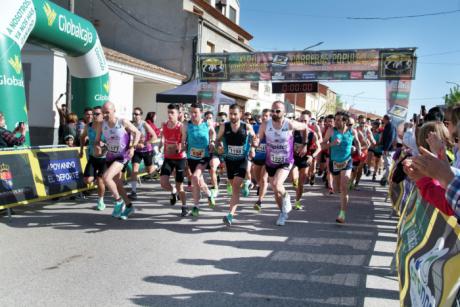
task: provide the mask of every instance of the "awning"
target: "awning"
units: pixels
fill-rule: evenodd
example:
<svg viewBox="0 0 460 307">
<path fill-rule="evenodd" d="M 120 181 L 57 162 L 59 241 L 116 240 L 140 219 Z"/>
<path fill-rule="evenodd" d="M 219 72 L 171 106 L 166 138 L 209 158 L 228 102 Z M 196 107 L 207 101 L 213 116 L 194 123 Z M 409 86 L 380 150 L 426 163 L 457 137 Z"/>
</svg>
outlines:
<svg viewBox="0 0 460 307">
<path fill-rule="evenodd" d="M 199 84 L 199 80 L 194 80 L 182 85 L 172 89 L 156 94 L 156 101 L 160 103 L 177 103 L 188 104 L 197 102 L 197 94 L 200 88 Z M 218 91 L 218 97 L 219 105 L 230 105 L 235 103 L 235 99 L 232 98 L 225 95 Z"/>
</svg>

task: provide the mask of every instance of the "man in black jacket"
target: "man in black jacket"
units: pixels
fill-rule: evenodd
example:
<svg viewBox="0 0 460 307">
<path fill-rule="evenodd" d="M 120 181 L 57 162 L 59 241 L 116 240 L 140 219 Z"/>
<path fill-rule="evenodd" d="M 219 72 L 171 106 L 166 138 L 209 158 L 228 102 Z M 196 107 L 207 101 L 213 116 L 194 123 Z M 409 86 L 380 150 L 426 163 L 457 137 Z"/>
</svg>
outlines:
<svg viewBox="0 0 460 307">
<path fill-rule="evenodd" d="M 381 141 L 383 148 L 383 156 L 384 162 L 385 172 L 380 182 L 381 185 L 384 186 L 387 184 L 391 164 L 391 152 L 395 149 L 393 149 L 395 141 L 396 141 L 397 135 L 396 129 L 392 123 L 389 115 L 385 115 L 383 119 L 384 129 L 382 135 Z"/>
<path fill-rule="evenodd" d="M 24 124 L 25 123 L 20 123 L 16 129 L 12 132 L 11 132 L 4 127 L 6 126 L 4 114 L 0 111 L 0 148 L 2 148 L 18 146 L 22 145 L 25 141 L 25 136 L 26 128 Z M 19 137 L 16 136 L 16 133 L 20 133 Z"/>
</svg>

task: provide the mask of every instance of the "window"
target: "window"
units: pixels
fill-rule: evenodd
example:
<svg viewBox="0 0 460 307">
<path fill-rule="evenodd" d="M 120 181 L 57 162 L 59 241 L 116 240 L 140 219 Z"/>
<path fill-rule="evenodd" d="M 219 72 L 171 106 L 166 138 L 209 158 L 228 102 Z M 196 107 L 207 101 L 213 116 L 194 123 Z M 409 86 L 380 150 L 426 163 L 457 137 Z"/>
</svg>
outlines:
<svg viewBox="0 0 460 307">
<path fill-rule="evenodd" d="M 208 41 L 207 44 L 206 52 L 209 53 L 214 53 L 215 51 L 215 45 L 212 43 Z"/>
<path fill-rule="evenodd" d="M 237 23 L 237 13 L 236 9 L 231 6 L 230 5 L 229 15 L 229 19 L 235 23 Z"/>
</svg>

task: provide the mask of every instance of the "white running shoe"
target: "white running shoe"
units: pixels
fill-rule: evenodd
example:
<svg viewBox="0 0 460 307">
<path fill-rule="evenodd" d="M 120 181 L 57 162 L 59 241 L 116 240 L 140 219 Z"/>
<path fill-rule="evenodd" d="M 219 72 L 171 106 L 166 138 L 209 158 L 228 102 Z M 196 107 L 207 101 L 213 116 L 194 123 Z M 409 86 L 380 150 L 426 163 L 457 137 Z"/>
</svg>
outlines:
<svg viewBox="0 0 460 307">
<path fill-rule="evenodd" d="M 287 221 L 288 215 L 288 214 L 282 212 L 281 211 L 277 220 L 276 225 L 280 226 L 284 226 L 285 224 L 286 219 Z"/>
<path fill-rule="evenodd" d="M 286 190 L 285 195 L 283 198 L 282 205 L 282 212 L 286 213 L 286 214 L 290 212 L 292 210 L 292 206 L 289 193 Z"/>
</svg>

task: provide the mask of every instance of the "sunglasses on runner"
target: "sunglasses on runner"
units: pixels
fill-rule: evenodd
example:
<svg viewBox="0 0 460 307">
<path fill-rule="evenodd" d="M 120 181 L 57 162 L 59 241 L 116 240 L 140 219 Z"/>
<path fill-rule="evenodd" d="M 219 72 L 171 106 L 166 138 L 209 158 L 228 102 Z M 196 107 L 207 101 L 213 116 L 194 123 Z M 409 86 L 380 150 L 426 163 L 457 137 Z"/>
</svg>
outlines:
<svg viewBox="0 0 460 307">
<path fill-rule="evenodd" d="M 103 113 L 93 113 L 94 116 L 98 116 L 102 114 Z"/>
<path fill-rule="evenodd" d="M 271 112 L 274 113 L 278 114 L 282 112 L 282 110 L 280 109 L 272 109 Z"/>
<path fill-rule="evenodd" d="M 137 113 L 133 113 L 134 116 L 139 116 L 143 114 Z"/>
</svg>

